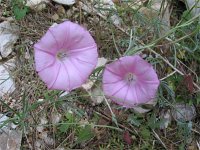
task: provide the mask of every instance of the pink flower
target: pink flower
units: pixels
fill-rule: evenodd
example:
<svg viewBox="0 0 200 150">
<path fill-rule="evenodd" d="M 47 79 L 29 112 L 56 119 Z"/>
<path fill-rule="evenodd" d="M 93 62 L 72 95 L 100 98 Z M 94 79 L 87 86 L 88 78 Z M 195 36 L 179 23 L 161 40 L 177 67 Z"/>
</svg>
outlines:
<svg viewBox="0 0 200 150">
<path fill-rule="evenodd" d="M 70 91 L 81 86 L 87 79 L 97 64 L 97 60 L 98 56 L 96 43 L 92 37 L 89 32 L 79 25 L 66 20 L 65 22 L 59 24 L 54 27 L 50 27 L 46 34 L 42 37 L 40 41 L 34 45 L 35 53 L 35 62 L 36 70 L 41 78 L 46 84 L 49 89 L 56 89 Z"/>
<path fill-rule="evenodd" d="M 123 57 L 116 61 L 110 64 L 106 65 L 106 67 L 103 74 L 103 88 L 105 95 L 118 104 L 123 106 L 126 107 L 133 107 L 139 104 L 142 104 L 154 99 L 159 85 L 159 81 L 156 73 L 151 65 L 140 57 L 141 56 L 135 55 L 137 56 L 127 56 Z"/>
</svg>

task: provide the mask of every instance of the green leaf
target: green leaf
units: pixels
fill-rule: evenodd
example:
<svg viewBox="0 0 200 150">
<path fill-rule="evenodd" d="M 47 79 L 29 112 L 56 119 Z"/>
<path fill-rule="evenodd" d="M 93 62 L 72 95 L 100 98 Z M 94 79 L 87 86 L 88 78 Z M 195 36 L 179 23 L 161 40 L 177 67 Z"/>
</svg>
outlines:
<svg viewBox="0 0 200 150">
<path fill-rule="evenodd" d="M 178 132 L 181 137 L 183 136 L 184 142 L 187 143 L 191 136 L 192 130 L 192 122 L 190 121 L 188 122 L 177 122 L 178 127 L 178 131 L 180 132 Z"/>
<path fill-rule="evenodd" d="M 69 124 L 61 124 L 58 128 L 60 131 L 64 133 L 67 132 L 70 126 Z"/>
<path fill-rule="evenodd" d="M 128 123 L 129 122 L 133 125 L 139 127 L 140 126 L 142 122 L 142 118 L 138 118 L 137 116 L 133 115 L 129 115 L 128 119 Z"/>
<path fill-rule="evenodd" d="M 64 133 L 68 131 L 68 129 L 70 129 L 73 125 L 71 124 L 75 122 L 75 119 L 72 113 L 67 113 L 65 114 L 66 120 L 62 123 L 64 124 L 61 124 L 58 128 L 60 131 Z"/>
<path fill-rule="evenodd" d="M 25 18 L 25 14 L 26 15 L 28 11 L 28 7 L 19 8 L 18 6 L 14 6 L 13 8 L 13 12 L 16 19 L 19 20 L 23 18 L 24 16 Z"/>
<path fill-rule="evenodd" d="M 179 146 L 179 150 L 185 150 L 185 144 L 181 143 Z"/>
<path fill-rule="evenodd" d="M 161 125 L 165 122 L 164 119 L 160 119 L 158 120 L 155 115 L 156 114 L 152 114 L 150 118 L 148 120 L 148 126 L 152 129 L 160 128 Z"/>
<path fill-rule="evenodd" d="M 85 141 L 90 140 L 93 136 L 94 138 L 94 135 L 91 129 L 91 126 L 85 126 L 83 129 L 82 127 L 78 133 L 78 136 L 77 143 L 81 143 Z"/>
<path fill-rule="evenodd" d="M 150 137 L 150 132 L 146 127 L 142 127 L 141 130 L 141 134 L 144 139 L 149 139 Z"/>
<path fill-rule="evenodd" d="M 68 123 L 73 123 L 75 121 L 74 117 L 72 113 L 66 113 L 66 115 L 65 115 Z"/>
<path fill-rule="evenodd" d="M 182 15 L 183 21 L 185 22 L 191 19 L 192 17 L 191 11 L 189 10 L 185 11 L 184 11 Z"/>
<path fill-rule="evenodd" d="M 197 97 L 197 105 L 200 104 L 200 94 L 198 94 Z"/>
</svg>

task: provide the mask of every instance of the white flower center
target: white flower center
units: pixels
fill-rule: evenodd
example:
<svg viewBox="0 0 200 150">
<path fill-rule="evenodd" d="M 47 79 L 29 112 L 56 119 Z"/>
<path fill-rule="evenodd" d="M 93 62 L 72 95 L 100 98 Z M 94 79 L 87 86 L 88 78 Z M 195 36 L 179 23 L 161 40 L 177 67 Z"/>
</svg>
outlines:
<svg viewBox="0 0 200 150">
<path fill-rule="evenodd" d="M 129 82 L 135 82 L 136 81 L 136 77 L 132 72 L 131 74 L 130 72 L 126 74 L 125 79 Z"/>
<path fill-rule="evenodd" d="M 59 51 L 56 55 L 56 56 L 59 60 L 63 60 L 67 57 L 67 53 L 62 51 Z"/>
</svg>

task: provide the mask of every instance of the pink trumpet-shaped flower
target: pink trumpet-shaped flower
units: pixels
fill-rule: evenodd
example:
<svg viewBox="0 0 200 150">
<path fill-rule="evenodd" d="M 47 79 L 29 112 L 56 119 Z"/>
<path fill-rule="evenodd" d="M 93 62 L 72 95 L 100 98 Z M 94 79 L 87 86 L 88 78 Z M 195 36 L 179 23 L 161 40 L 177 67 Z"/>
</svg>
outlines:
<svg viewBox="0 0 200 150">
<path fill-rule="evenodd" d="M 50 27 L 46 34 L 42 37 L 40 41 L 34 45 L 35 53 L 35 62 L 36 70 L 41 78 L 46 84 L 49 89 L 56 89 L 70 91 L 81 86 L 87 79 L 97 64 L 97 60 L 98 56 L 96 43 L 92 37 L 89 32 L 79 25 L 70 21 L 66 21 L 53 27 Z"/>
<path fill-rule="evenodd" d="M 105 95 L 118 104 L 123 106 L 126 107 L 133 107 L 140 104 L 143 104 L 155 98 L 158 86 L 159 86 L 159 81 L 156 73 L 151 65 L 140 57 L 141 56 L 135 55 L 137 56 L 127 56 L 123 57 L 116 61 L 110 64 L 106 65 L 106 67 L 103 74 L 103 90 L 105 94 Z"/>
</svg>

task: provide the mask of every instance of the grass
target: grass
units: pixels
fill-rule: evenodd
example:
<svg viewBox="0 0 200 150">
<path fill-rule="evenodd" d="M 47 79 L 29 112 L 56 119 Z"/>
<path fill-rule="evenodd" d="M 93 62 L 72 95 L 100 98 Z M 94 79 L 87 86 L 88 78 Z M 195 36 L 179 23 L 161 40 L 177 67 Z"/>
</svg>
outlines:
<svg viewBox="0 0 200 150">
<path fill-rule="evenodd" d="M 16 83 L 16 91 L 11 95 L 0 100 L 0 112 L 7 113 L 10 119 L 4 122 L 3 126 L 9 122 L 15 123 L 23 132 L 22 149 L 35 149 L 38 145 L 43 149 L 56 149 L 60 148 L 69 149 L 153 149 L 198 149 L 197 143 L 200 139 L 199 116 L 200 111 L 199 80 L 200 69 L 199 64 L 200 60 L 199 35 L 199 24 L 196 17 L 191 17 L 190 11 L 182 10 L 179 6 L 172 3 L 171 7 L 175 6 L 171 15 L 171 27 L 162 34 L 162 29 L 163 25 L 155 14 L 159 14 L 163 9 L 157 12 L 151 8 L 151 1 L 144 6 L 148 7 L 146 15 L 142 6 L 135 7 L 135 2 L 124 3 L 117 5 L 117 10 L 109 10 L 109 16 L 116 12 L 123 20 L 122 29 L 114 25 L 109 18 L 106 20 L 95 13 L 88 13 L 81 9 L 78 4 L 64 7 L 66 13 L 63 14 L 58 13 L 58 7 L 55 3 L 48 5 L 43 11 L 35 11 L 31 10 L 20 20 L 14 20 L 14 23 L 20 26 L 20 38 L 15 46 L 15 51 L 18 60 L 17 69 L 13 73 Z M 104 57 L 111 61 L 125 55 L 132 55 L 138 53 L 145 55 L 145 59 L 153 65 L 162 81 L 158 91 L 157 103 L 149 112 L 142 114 L 138 114 L 132 109 L 128 109 L 122 108 L 112 103 L 103 103 L 93 106 L 91 103 L 91 99 L 87 92 L 81 89 L 74 90 L 70 94 L 60 97 L 63 92 L 52 90 L 47 90 L 44 84 L 39 78 L 34 68 L 33 45 L 47 30 L 55 21 L 51 18 L 54 13 L 59 14 L 59 19 L 55 22 L 59 23 L 66 19 L 78 22 L 88 28 L 97 43 L 100 57 Z M 160 129 L 160 126 L 165 122 L 163 115 L 170 110 L 175 109 L 176 103 L 194 105 L 197 113 L 196 118 L 190 121 L 179 121 L 173 120 L 167 128 Z M 13 5 L 6 1 L 2 1 L 0 8 L 3 12 L 2 20 L 14 15 Z M 52 116 L 61 117 L 60 122 L 55 122 Z M 30 58 L 25 59 L 26 53 L 30 53 Z M 14 105 L 10 105 L 13 99 L 15 100 Z M 99 75 L 97 80 L 101 81 L 101 76 Z M 142 108 L 149 108 L 149 106 L 145 105 Z M 191 79 L 186 77 L 185 75 L 190 75 Z M 127 144 L 130 139 L 132 144 Z M 195 87 L 192 82 L 196 83 L 196 87 Z"/>
</svg>

